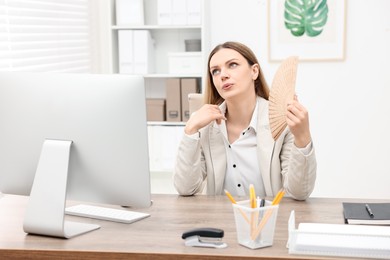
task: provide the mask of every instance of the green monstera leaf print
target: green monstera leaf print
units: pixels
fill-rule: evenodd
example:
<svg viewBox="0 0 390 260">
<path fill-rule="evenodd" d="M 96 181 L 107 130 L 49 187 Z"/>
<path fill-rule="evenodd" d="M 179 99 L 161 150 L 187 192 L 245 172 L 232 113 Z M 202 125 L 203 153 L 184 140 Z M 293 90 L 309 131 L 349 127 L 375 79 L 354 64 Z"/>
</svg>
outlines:
<svg viewBox="0 0 390 260">
<path fill-rule="evenodd" d="M 286 0 L 285 3 L 284 17 L 285 21 L 285 27 L 291 31 L 292 35 L 297 36 L 301 36 L 305 34 L 311 37 L 315 37 L 321 34 L 326 24 L 328 16 L 328 9 L 327 0 Z"/>
</svg>

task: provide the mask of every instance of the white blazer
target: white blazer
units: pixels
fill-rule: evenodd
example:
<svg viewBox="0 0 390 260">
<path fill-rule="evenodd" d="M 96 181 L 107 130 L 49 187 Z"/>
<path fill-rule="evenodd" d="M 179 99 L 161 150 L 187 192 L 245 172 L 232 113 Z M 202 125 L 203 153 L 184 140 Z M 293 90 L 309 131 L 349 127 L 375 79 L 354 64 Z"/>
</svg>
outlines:
<svg viewBox="0 0 390 260">
<path fill-rule="evenodd" d="M 309 153 L 305 155 L 293 144 L 294 137 L 287 127 L 278 139 L 275 142 L 272 137 L 269 125 L 268 108 L 268 101 L 258 96 L 257 147 L 257 153 L 260 170 L 264 184 L 266 196 L 275 196 L 280 189 L 284 186 L 288 195 L 298 200 L 304 200 L 309 197 L 314 188 L 316 176 L 316 158 L 313 144 Z M 196 140 L 187 136 L 184 136 L 179 146 L 174 172 L 174 185 L 179 194 L 184 196 L 202 193 L 209 195 L 222 195 L 227 164 L 225 145 L 223 140 L 223 136 L 215 122 L 213 122 L 200 130 L 200 139 Z"/>
</svg>

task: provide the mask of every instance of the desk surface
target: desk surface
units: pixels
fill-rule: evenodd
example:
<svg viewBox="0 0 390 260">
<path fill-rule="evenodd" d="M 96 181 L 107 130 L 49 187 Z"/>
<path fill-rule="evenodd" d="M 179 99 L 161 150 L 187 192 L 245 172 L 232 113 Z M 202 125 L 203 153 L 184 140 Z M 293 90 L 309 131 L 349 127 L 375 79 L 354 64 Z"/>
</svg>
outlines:
<svg viewBox="0 0 390 260">
<path fill-rule="evenodd" d="M 342 201 L 357 201 L 352 200 L 312 198 L 302 203 L 285 197 L 280 205 L 273 247 L 254 250 L 241 246 L 237 243 L 233 212 L 231 204 L 225 196 L 202 196 L 182 197 L 175 195 L 153 195 L 153 205 L 149 208 L 138 211 L 151 213 L 150 217 L 131 224 L 124 224 L 67 216 L 66 219 L 81 222 L 101 224 L 101 229 L 67 240 L 26 234 L 22 228 L 23 217 L 27 202 L 27 198 L 22 196 L 4 195 L 0 200 L 0 259 L 24 258 L 51 259 L 57 258 L 66 259 L 128 259 L 135 256 L 141 259 L 170 259 L 174 258 L 187 259 L 222 259 L 245 258 L 276 259 L 325 259 L 325 257 L 298 255 L 289 255 L 286 246 L 288 236 L 287 229 L 288 218 L 292 209 L 296 211 L 296 224 L 303 222 L 343 223 Z M 214 249 L 185 246 L 181 236 L 184 231 L 199 227 L 212 227 L 224 229 L 225 233 L 223 241 L 227 243 L 228 247 L 224 249 Z"/>
</svg>

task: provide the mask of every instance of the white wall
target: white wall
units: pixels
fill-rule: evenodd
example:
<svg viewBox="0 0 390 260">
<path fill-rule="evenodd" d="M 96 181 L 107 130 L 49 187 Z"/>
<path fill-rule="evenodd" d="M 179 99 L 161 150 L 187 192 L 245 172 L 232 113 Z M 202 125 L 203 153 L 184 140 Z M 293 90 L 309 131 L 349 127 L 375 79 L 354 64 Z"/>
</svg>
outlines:
<svg viewBox="0 0 390 260">
<path fill-rule="evenodd" d="M 347 5 L 346 28 L 346 61 L 330 62 L 303 62 L 299 63 L 296 89 L 299 99 L 309 110 L 312 135 L 316 149 L 318 165 L 318 177 L 313 196 L 340 197 L 375 198 L 390 199 L 390 99 L 390 1 L 386 0 L 367 1 L 363 0 L 348 0 Z M 213 0 L 208 2 L 212 13 L 210 29 L 211 46 L 229 40 L 241 41 L 251 47 L 258 57 L 270 84 L 279 63 L 268 63 L 267 30 L 267 0 Z"/>
</svg>

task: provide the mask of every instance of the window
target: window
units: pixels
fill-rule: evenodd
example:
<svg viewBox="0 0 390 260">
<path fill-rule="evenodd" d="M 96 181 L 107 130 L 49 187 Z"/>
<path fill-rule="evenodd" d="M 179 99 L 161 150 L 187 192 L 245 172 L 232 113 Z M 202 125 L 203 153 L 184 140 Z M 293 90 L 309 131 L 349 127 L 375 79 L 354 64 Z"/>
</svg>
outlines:
<svg viewBox="0 0 390 260">
<path fill-rule="evenodd" d="M 90 23 L 89 0 L 0 0 L 0 71 L 19 71 L 42 72 L 77 72 L 86 73 L 91 72 L 92 69 Z"/>
</svg>

